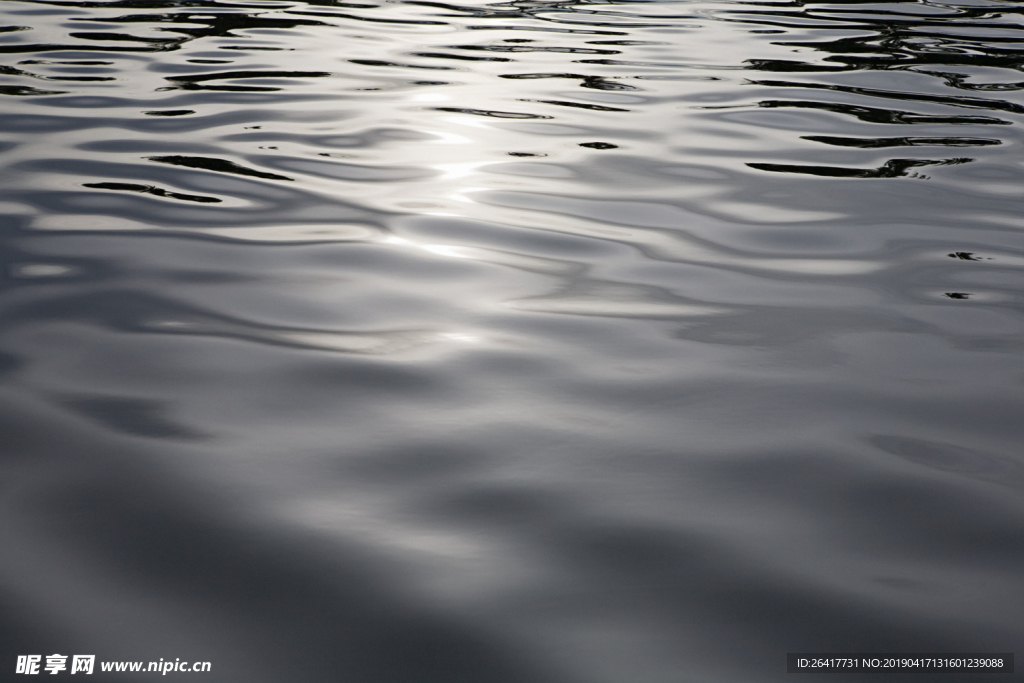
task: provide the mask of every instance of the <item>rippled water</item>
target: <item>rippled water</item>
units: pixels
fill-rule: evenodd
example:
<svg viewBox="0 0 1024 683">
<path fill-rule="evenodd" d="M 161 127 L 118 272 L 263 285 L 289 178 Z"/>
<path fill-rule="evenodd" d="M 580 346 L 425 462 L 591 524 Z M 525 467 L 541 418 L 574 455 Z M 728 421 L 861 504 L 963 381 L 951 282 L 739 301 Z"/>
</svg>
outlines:
<svg viewBox="0 0 1024 683">
<path fill-rule="evenodd" d="M 6 668 L 23 653 L 96 653 L 99 660 L 208 659 L 212 673 L 177 676 L 223 682 L 338 681 L 357 683 L 722 683 L 785 681 L 785 652 L 1024 652 L 1024 462 L 1022 458 L 1024 229 L 1024 4 L 1001 1 L 842 2 L 640 1 L 385 2 L 160 0 L 56 2 L 5 0 L 0 28 L 0 236 L 4 269 L 0 339 L 2 474 L 0 638 Z M 993 681 L 992 675 L 962 674 L 928 680 Z"/>
</svg>

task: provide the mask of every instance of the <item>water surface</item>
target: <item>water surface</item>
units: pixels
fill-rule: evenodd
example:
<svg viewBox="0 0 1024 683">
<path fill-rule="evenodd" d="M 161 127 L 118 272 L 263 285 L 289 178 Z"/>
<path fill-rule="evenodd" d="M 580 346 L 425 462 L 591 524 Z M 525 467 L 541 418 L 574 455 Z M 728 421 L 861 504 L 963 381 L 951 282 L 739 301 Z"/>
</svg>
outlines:
<svg viewBox="0 0 1024 683">
<path fill-rule="evenodd" d="M 1023 6 L 1010 2 L 448 2 L 138 0 L 59 2 L 4 0 L 0 22 L 0 300 L 1 542 L 0 643 L 6 668 L 18 654 L 95 653 L 100 660 L 207 660 L 212 673 L 176 676 L 223 682 L 481 683 L 734 683 L 784 681 L 786 652 L 1024 652 L 1024 461 L 1022 455 L 1024 291 Z M 994 676 L 968 673 L 928 680 L 993 681 Z"/>
</svg>

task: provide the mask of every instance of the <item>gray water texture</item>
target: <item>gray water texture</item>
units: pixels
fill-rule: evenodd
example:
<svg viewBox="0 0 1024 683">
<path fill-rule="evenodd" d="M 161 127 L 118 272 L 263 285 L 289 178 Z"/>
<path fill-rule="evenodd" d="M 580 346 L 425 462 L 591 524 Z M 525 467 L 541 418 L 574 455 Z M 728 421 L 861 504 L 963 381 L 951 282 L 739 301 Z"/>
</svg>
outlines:
<svg viewBox="0 0 1024 683">
<path fill-rule="evenodd" d="M 0 680 L 13 680 L 17 654 L 95 654 L 98 660 L 209 660 L 212 671 L 166 678 L 215 683 L 764 683 L 788 681 L 1016 681 L 996 674 L 786 674 L 786 652 L 1024 652 L 1024 4 L 1002 0 L 880 2 L 547 0 L 459 3 L 428 0 L 3 0 L 0 34 Z M 154 673 L 101 673 L 88 681 L 154 681 Z"/>
</svg>

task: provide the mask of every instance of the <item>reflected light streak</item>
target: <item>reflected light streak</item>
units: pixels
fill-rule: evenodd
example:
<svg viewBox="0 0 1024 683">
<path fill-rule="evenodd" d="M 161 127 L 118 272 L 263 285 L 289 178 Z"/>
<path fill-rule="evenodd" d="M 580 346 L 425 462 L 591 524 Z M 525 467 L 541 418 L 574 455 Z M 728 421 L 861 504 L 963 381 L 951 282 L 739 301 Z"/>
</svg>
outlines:
<svg viewBox="0 0 1024 683">
<path fill-rule="evenodd" d="M 454 258 L 471 258 L 465 253 L 466 249 L 455 245 L 427 244 L 417 243 L 407 239 L 393 235 L 382 240 L 386 243 L 414 247 L 431 253 Z"/>
<path fill-rule="evenodd" d="M 478 343 L 483 341 L 483 337 L 479 335 L 464 333 L 439 333 L 438 338 L 443 340 L 456 341 L 470 343 Z"/>
<path fill-rule="evenodd" d="M 475 161 L 471 162 L 464 162 L 440 164 L 433 165 L 430 167 L 436 169 L 444 173 L 437 179 L 442 180 L 447 180 L 467 177 L 482 167 L 499 163 L 495 161 Z"/>
<path fill-rule="evenodd" d="M 469 144 L 474 141 L 464 136 L 448 132 L 434 131 L 425 131 L 429 134 L 437 136 L 439 139 L 430 141 L 435 144 Z"/>
<path fill-rule="evenodd" d="M 451 99 L 449 96 L 438 93 L 422 93 L 412 96 L 412 101 L 421 102 L 435 102 L 446 101 Z"/>
</svg>

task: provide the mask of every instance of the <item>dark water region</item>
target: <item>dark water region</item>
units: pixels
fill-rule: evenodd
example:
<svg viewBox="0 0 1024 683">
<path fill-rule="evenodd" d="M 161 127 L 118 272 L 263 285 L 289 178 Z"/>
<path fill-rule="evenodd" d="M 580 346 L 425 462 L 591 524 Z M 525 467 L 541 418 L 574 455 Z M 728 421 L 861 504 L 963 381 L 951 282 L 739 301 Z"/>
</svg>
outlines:
<svg viewBox="0 0 1024 683">
<path fill-rule="evenodd" d="M 95 654 L 98 660 L 210 660 L 211 673 L 168 676 L 218 682 L 475 683 L 734 683 L 785 681 L 996 681 L 998 674 L 786 674 L 786 652 L 1015 652 L 1024 657 L 1024 318 L 1024 4 L 991 0 L 898 2 L 519 0 L 497 2 L 228 0 L 3 1 L 0 22 L 0 422 L 0 644 L 6 681 L 19 654 Z M 97 674 L 91 680 L 152 680 L 153 674 Z"/>
</svg>

